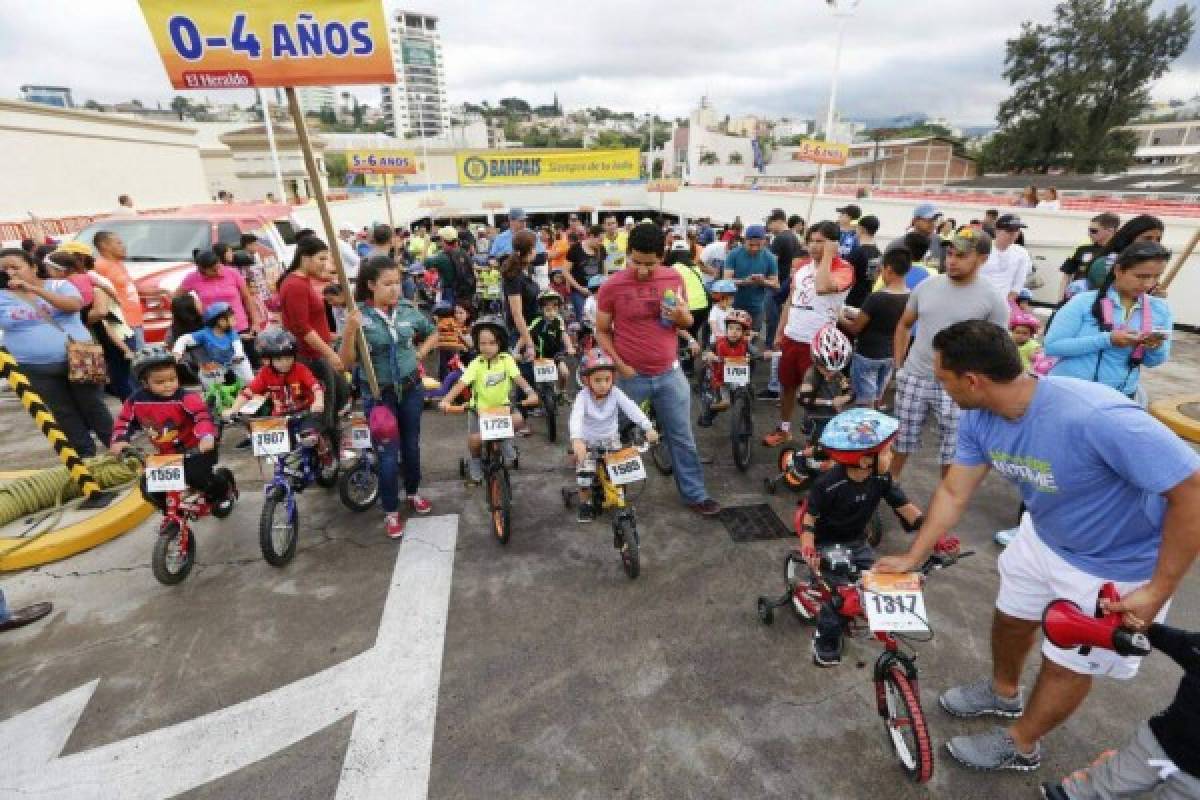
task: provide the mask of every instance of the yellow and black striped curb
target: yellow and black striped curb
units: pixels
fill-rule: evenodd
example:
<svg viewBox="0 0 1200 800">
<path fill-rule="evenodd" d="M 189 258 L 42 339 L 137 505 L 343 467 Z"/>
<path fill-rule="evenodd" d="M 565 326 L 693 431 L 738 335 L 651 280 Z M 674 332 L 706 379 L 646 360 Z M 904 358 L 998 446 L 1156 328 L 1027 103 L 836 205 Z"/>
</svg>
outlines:
<svg viewBox="0 0 1200 800">
<path fill-rule="evenodd" d="M 1150 406 L 1150 413 L 1181 437 L 1191 442 L 1200 444 L 1200 418 L 1181 410 L 1184 406 L 1195 405 L 1200 405 L 1200 394 L 1176 396 L 1152 402 Z"/>
</svg>

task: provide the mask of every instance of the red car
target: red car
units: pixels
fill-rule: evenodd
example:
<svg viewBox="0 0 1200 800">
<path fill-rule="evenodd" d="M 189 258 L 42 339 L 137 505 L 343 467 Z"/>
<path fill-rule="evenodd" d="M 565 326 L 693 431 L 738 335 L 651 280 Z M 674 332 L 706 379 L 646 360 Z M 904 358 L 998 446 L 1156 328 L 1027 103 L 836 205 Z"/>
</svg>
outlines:
<svg viewBox="0 0 1200 800">
<path fill-rule="evenodd" d="M 171 322 L 171 297 L 187 274 L 195 269 L 193 253 L 222 242 L 237 248 L 243 233 L 252 233 L 265 248 L 260 250 L 271 284 L 291 257 L 294 247 L 294 232 L 300 227 L 291 215 L 292 207 L 285 204 L 240 204 L 208 204 L 189 206 L 168 213 L 139 215 L 135 217 L 112 217 L 96 221 L 78 233 L 75 238 L 92 246 L 95 234 L 100 231 L 110 231 L 120 236 L 127 248 L 126 265 L 138 289 L 145 314 L 145 335 L 148 342 L 163 341 Z"/>
</svg>

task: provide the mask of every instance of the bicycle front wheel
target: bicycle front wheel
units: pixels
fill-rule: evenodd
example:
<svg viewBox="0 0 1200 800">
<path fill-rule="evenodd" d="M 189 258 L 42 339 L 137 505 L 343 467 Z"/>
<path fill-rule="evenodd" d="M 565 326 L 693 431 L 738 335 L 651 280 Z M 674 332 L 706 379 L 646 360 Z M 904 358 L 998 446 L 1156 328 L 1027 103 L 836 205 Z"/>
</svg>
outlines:
<svg viewBox="0 0 1200 800">
<path fill-rule="evenodd" d="M 917 783 L 925 783 L 931 778 L 933 771 L 932 747 L 927 725 L 916 689 L 901 665 L 893 663 L 877 682 L 877 689 L 882 695 L 882 705 L 880 709 L 891 744 L 906 774 Z"/>
<path fill-rule="evenodd" d="M 623 568 L 629 580 L 636 579 L 640 573 L 640 545 L 635 520 L 630 515 L 621 515 L 614 521 L 615 535 L 615 543 L 619 549 Z"/>
<path fill-rule="evenodd" d="M 511 537 L 511 490 L 507 470 L 502 467 L 491 472 L 487 480 L 488 503 L 493 534 L 500 543 L 506 545 Z"/>
<path fill-rule="evenodd" d="M 733 403 L 731 411 L 731 440 L 733 457 L 736 467 L 744 473 L 749 467 L 751 462 L 753 430 L 752 405 L 746 391 L 739 391 Z"/>
</svg>

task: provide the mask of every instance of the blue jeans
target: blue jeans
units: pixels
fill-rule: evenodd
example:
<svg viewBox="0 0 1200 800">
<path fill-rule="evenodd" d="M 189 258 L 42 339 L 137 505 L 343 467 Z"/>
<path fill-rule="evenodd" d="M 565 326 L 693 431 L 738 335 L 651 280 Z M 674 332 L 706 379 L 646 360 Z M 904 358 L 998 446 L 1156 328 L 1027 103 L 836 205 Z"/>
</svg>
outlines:
<svg viewBox="0 0 1200 800">
<path fill-rule="evenodd" d="M 774 338 L 781 314 L 781 304 L 772 292 L 766 299 L 766 329 L 764 341 L 765 342 L 764 349 L 771 349 L 774 342 Z"/>
<path fill-rule="evenodd" d="M 851 369 L 851 381 L 856 403 L 861 405 L 874 403 L 881 399 L 893 369 L 894 362 L 893 358 L 877 359 L 871 359 L 855 353 L 852 360 Z"/>
<path fill-rule="evenodd" d="M 635 402 L 639 404 L 648 397 L 654 408 L 661 433 L 667 443 L 674 466 L 674 476 L 680 496 L 689 504 L 701 502 L 709 497 L 704 482 L 703 470 L 693 436 L 691 424 L 691 390 L 681 369 L 677 366 L 657 376 L 636 375 L 632 378 L 620 378 L 619 387 Z"/>
<path fill-rule="evenodd" d="M 405 274 L 402 280 L 402 293 L 405 299 L 406 299 L 412 302 L 416 294 L 416 284 L 412 276 L 408 274 Z"/>
<path fill-rule="evenodd" d="M 583 311 L 586 301 L 586 297 L 580 292 L 572 289 L 570 296 L 570 300 L 575 316 L 575 321 L 581 323 L 583 319 Z"/>
<path fill-rule="evenodd" d="M 404 490 L 409 497 L 417 493 L 421 479 L 420 456 L 420 428 L 424 399 L 424 390 L 419 382 L 404 392 L 403 398 L 397 401 L 395 389 L 391 387 L 383 390 L 382 402 L 389 407 L 399 423 L 400 441 L 376 448 L 379 458 L 380 499 L 384 513 L 391 513 L 399 510 L 399 479 L 402 465 L 404 474 Z M 372 409 L 380 402 L 364 394 L 364 412 L 369 417 Z"/>
</svg>

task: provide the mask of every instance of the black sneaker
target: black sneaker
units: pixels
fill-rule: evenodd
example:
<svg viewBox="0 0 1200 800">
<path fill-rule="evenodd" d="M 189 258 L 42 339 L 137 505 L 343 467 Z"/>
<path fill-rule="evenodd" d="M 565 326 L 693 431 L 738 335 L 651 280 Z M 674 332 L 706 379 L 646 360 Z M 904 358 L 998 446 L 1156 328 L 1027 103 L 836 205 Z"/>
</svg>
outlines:
<svg viewBox="0 0 1200 800">
<path fill-rule="evenodd" d="M 767 388 L 760 390 L 755 397 L 760 400 L 778 400 L 780 395 L 778 391 Z"/>
<path fill-rule="evenodd" d="M 814 633 L 811 646 L 814 665 L 820 667 L 831 667 L 840 665 L 841 661 L 842 642 L 840 637 L 823 637 L 818 633 Z"/>
<path fill-rule="evenodd" d="M 245 438 L 245 439 L 236 445 L 235 444 L 235 449 L 244 450 L 250 448 L 252 444 L 250 436 Z"/>
<path fill-rule="evenodd" d="M 579 504 L 577 515 L 577 522 L 582 523 L 590 523 L 594 521 L 596 517 L 595 510 L 591 502 Z"/>
<path fill-rule="evenodd" d="M 697 426 L 706 428 L 712 427 L 714 416 L 710 413 L 702 413 L 697 420 Z"/>
<path fill-rule="evenodd" d="M 1043 800 L 1071 800 L 1071 799 L 1061 784 L 1043 782 L 1040 786 Z"/>
</svg>

